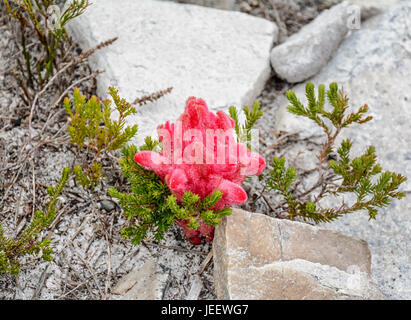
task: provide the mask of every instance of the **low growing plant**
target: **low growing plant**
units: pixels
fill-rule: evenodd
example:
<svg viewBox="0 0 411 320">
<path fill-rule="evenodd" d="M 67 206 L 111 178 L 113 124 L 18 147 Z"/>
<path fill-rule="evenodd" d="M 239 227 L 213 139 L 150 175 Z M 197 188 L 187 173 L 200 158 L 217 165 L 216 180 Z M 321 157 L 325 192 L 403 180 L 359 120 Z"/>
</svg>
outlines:
<svg viewBox="0 0 411 320">
<path fill-rule="evenodd" d="M 73 93 L 73 102 L 68 97 L 64 101 L 64 106 L 69 116 L 69 126 L 68 131 L 71 139 L 71 143 L 80 149 L 86 159 L 84 160 L 82 165 L 76 165 L 73 171 L 76 177 L 78 184 L 86 188 L 93 189 L 101 180 L 103 176 L 101 161 L 106 152 L 120 149 L 137 134 L 138 125 L 130 126 L 126 126 L 126 118 L 136 113 L 135 107 L 131 106 L 126 100 L 119 97 L 118 92 L 115 88 L 109 87 L 109 93 L 115 105 L 113 109 L 111 100 L 100 101 L 95 95 L 86 101 L 85 96 L 80 94 L 80 89 L 75 89 Z M 113 113 L 118 112 L 118 119 L 113 121 Z"/>
<path fill-rule="evenodd" d="M 362 124 L 372 120 L 372 116 L 366 116 L 368 109 L 367 105 L 360 107 L 357 112 L 349 112 L 348 98 L 336 83 L 332 83 L 326 93 L 324 84 L 319 86 L 317 97 L 315 93 L 315 86 L 309 82 L 306 86 L 306 95 L 309 103 L 305 107 L 292 91 L 288 91 L 286 95 L 290 103 L 288 111 L 298 116 L 308 118 L 322 128 L 326 138 L 317 157 L 319 162 L 317 170 L 318 180 L 313 187 L 299 195 L 295 189 L 298 177 L 294 167 L 287 168 L 285 158 L 274 158 L 267 182 L 267 187 L 278 192 L 284 200 L 281 207 L 288 218 L 292 220 L 296 217 L 316 222 L 330 222 L 344 215 L 358 211 L 367 210 L 370 219 L 375 219 L 379 209 L 388 206 L 394 198 L 401 199 L 405 193 L 397 191 L 401 184 L 406 181 L 406 177 L 394 172 L 384 171 L 378 163 L 375 148 L 371 145 L 360 157 L 351 157 L 352 140 L 345 139 L 337 149 L 335 142 L 342 130 L 353 124 Z M 320 201 L 327 196 L 339 197 L 343 199 L 341 206 L 334 208 L 325 208 L 320 205 Z M 343 197 L 347 194 L 354 196 L 355 200 L 352 204 L 346 204 Z M 336 147 L 337 154 L 337 160 L 330 160 L 331 156 Z M 326 97 L 332 108 L 326 108 Z"/>
<path fill-rule="evenodd" d="M 150 231 L 153 235 L 155 240 L 160 241 L 169 228 L 175 223 L 179 221 L 188 221 L 187 226 L 195 230 L 199 228 L 204 231 L 207 235 L 210 235 L 207 225 L 216 225 L 220 222 L 222 217 L 232 212 L 227 208 L 215 211 L 211 210 L 222 197 L 221 191 L 216 191 L 208 197 L 201 199 L 198 195 L 185 191 L 181 205 L 177 199 L 171 192 L 167 184 L 161 180 L 159 176 L 152 171 L 147 170 L 133 160 L 138 150 L 136 146 L 132 145 L 122 149 L 123 156 L 120 160 L 122 171 L 124 175 L 130 182 L 130 192 L 120 192 L 112 186 L 109 190 L 109 194 L 113 197 L 119 200 L 119 203 L 129 221 L 129 225 L 122 230 L 122 235 L 126 238 L 131 238 L 134 245 L 141 243 L 148 235 Z M 151 141 L 148 137 L 146 145 L 140 149 L 145 149 L 149 148 Z M 202 221 L 201 226 L 197 218 L 201 217 Z"/>
<path fill-rule="evenodd" d="M 63 44 L 69 41 L 65 27 L 69 22 L 83 13 L 89 5 L 88 0 L 74 0 L 61 12 L 53 0 L 2 0 L 10 17 L 15 19 L 19 22 L 22 50 L 22 56 L 23 64 L 18 64 L 21 74 L 27 81 L 26 86 L 33 87 L 34 83 L 38 84 L 41 89 L 58 67 L 56 60 L 58 55 L 64 56 L 63 49 Z M 33 57 L 30 53 L 27 42 L 29 33 L 35 35 L 42 49 L 40 57 Z"/>
<path fill-rule="evenodd" d="M 78 184 L 87 189 L 92 189 L 101 181 L 104 176 L 101 160 L 108 154 L 106 153 L 122 149 L 136 134 L 138 130 L 138 125 L 128 126 L 126 121 L 129 116 L 137 113 L 136 108 L 118 95 L 118 90 L 110 86 L 108 92 L 112 100 L 108 100 L 102 101 L 95 96 L 91 97 L 87 102 L 84 95 L 81 95 L 79 89 L 74 89 L 72 101 L 67 97 L 64 101 L 64 106 L 66 111 L 69 116 L 69 123 L 68 132 L 70 136 L 71 143 L 78 147 L 79 151 L 83 156 L 81 163 L 75 166 L 73 170 Z M 137 99 L 133 104 L 143 105 L 156 100 L 171 92 L 172 87 Z"/>
<path fill-rule="evenodd" d="M 36 255 L 40 253 L 43 260 L 48 261 L 52 261 L 52 248 L 50 247 L 51 241 L 47 238 L 40 239 L 42 231 L 47 230 L 54 220 L 56 216 L 56 206 L 59 198 L 70 176 L 70 168 L 65 168 L 59 181 L 55 187 L 50 187 L 47 189 L 50 199 L 44 211 L 36 211 L 31 222 L 18 238 L 14 239 L 8 238 L 4 233 L 3 227 L 0 225 L 0 275 L 8 273 L 15 275 L 19 273 L 20 269 L 20 264 L 19 260 L 24 256 L 29 255 Z"/>
<path fill-rule="evenodd" d="M 188 240 L 193 244 L 201 244 L 203 237 L 207 241 L 213 240 L 214 228 L 223 218 L 231 213 L 231 205 L 244 203 L 247 199 L 247 195 L 240 185 L 248 175 L 260 174 L 265 167 L 265 160 L 256 153 L 250 151 L 245 144 L 235 141 L 234 136 L 235 121 L 223 112 L 211 113 L 203 100 L 192 97 L 187 100 L 184 112 L 175 123 L 166 122 L 158 128 L 160 141 L 155 142 L 150 138 L 146 138 L 146 143 L 137 153 L 137 148 L 132 146 L 124 149 L 121 163 L 123 172 L 130 182 L 130 192 L 121 193 L 112 187 L 108 192 L 120 201 L 120 205 L 130 221 L 130 226 L 123 231 L 125 236 L 133 238 L 133 243 L 138 244 L 146 235 L 149 230 L 153 232 L 156 240 L 161 240 L 168 228 L 175 223 L 181 226 Z"/>
</svg>

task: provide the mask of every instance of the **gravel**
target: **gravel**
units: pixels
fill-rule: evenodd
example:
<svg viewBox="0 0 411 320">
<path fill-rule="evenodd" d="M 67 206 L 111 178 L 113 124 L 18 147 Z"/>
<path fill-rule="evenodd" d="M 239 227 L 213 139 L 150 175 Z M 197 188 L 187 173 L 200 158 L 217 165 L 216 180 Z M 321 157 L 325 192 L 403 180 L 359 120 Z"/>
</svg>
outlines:
<svg viewBox="0 0 411 320">
<path fill-rule="evenodd" d="M 108 205 L 107 187 L 111 185 L 124 183 L 117 163 L 110 158 L 105 160 L 104 167 L 110 173 L 104 183 L 92 192 L 86 192 L 71 181 L 60 198 L 58 210 L 61 214 L 51 233 L 55 259 L 50 263 L 43 262 L 35 257 L 25 257 L 21 260 L 22 268 L 18 277 L 4 276 L 0 277 L 0 299 L 119 299 L 110 292 L 120 278 L 138 265 L 153 257 L 170 270 L 170 281 L 164 299 L 185 299 L 204 259 L 211 248 L 209 243 L 194 247 L 184 240 L 181 230 L 173 226 L 160 244 L 148 241 L 139 246 L 132 246 L 129 240 L 125 240 L 119 235 L 124 222 L 118 206 Z M 21 91 L 12 72 L 19 49 L 12 32 L 13 28 L 4 12 L 0 12 L 0 119 L 0 221 L 9 236 L 14 236 L 29 223 L 34 209 L 43 208 L 47 201 L 46 187 L 57 182 L 64 166 L 72 166 L 77 150 L 69 145 L 64 130 L 58 136 L 59 140 L 38 146 L 36 140 L 25 146 L 29 133 L 27 120 L 30 109 L 20 97 Z M 55 110 L 49 110 L 52 104 L 70 84 L 91 72 L 86 63 L 82 63 L 65 74 L 40 98 L 34 119 L 32 136 L 39 134 L 49 114 L 55 115 L 43 133 L 43 137 L 50 137 L 66 124 L 65 112 L 58 113 L 61 102 Z M 289 88 L 289 84 L 274 77 L 268 81 L 263 93 L 259 96 L 265 116 L 258 126 L 261 131 L 262 145 L 262 154 L 269 159 L 278 150 L 270 149 L 279 133 L 274 131 L 278 110 L 272 106 L 274 99 Z M 278 11 L 289 35 L 297 31 L 327 6 L 323 1 L 294 1 L 279 1 Z M 261 186 L 256 179 L 252 179 L 246 184 L 250 197 L 244 208 L 253 211 L 264 212 L 268 210 L 267 203 L 259 197 Z M 239 10 L 274 20 L 274 14 L 267 1 L 260 1 L 262 7 L 257 7 L 254 1 L 237 1 Z M 213 266 L 212 261 L 200 276 L 203 286 L 199 299 L 215 299 L 213 279 Z M 79 84 L 80 89 L 88 96 L 96 93 L 96 81 L 90 80 Z M 80 53 L 74 44 L 69 54 L 76 58 Z M 16 166 L 21 155 L 28 155 L 27 160 Z M 31 46 L 31 53 L 36 55 L 37 46 Z M 20 152 L 25 145 L 24 152 Z M 251 8 L 245 6 L 246 2 Z"/>
</svg>

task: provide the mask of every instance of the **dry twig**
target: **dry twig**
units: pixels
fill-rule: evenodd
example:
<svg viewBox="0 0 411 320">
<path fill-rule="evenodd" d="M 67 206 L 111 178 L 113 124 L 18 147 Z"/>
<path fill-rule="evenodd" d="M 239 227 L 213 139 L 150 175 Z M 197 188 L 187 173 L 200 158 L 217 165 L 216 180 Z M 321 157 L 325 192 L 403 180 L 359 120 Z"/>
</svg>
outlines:
<svg viewBox="0 0 411 320">
<path fill-rule="evenodd" d="M 144 96 L 140 98 L 138 98 L 131 104 L 137 104 L 141 106 L 144 105 L 149 102 L 153 102 L 159 99 L 165 95 L 170 93 L 171 92 L 173 88 L 171 87 L 167 88 L 167 89 L 156 92 L 149 95 Z"/>
</svg>

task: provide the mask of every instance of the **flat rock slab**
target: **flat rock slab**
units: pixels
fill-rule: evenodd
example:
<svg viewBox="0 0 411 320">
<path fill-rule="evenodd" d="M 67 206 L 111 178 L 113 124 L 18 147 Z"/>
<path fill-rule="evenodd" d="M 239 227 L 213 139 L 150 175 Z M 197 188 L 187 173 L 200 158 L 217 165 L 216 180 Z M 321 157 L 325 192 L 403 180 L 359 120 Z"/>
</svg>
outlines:
<svg viewBox="0 0 411 320">
<path fill-rule="evenodd" d="M 218 299 L 285 299 L 289 300 L 336 299 L 384 299 L 384 297 L 369 277 L 371 257 L 369 249 L 365 241 L 351 237 L 332 231 L 297 222 L 275 219 L 265 215 L 247 212 L 239 209 L 234 209 L 233 214 L 225 219 L 222 224 L 217 227 L 213 244 L 215 284 Z"/>
<path fill-rule="evenodd" d="M 322 72 L 311 80 L 315 85 L 338 82 L 350 98 L 350 105 L 355 108 L 368 103 L 373 120 L 363 125 L 356 125 L 347 129 L 336 143 L 340 143 L 343 138 L 350 137 L 353 141 L 353 156 L 359 155 L 370 145 L 374 145 L 380 163 L 384 169 L 401 173 L 409 178 L 401 189 L 407 191 L 411 190 L 411 75 L 411 1 L 402 1 L 384 14 L 376 26 L 370 26 L 357 31 L 343 42 L 337 54 L 322 71 Z M 372 252 L 372 276 L 387 297 L 395 299 L 411 299 L 411 201 L 408 193 L 406 198 L 399 201 L 395 201 L 378 215 L 376 221 L 368 221 L 367 213 L 356 213 L 324 226 L 367 240 Z M 309 120 L 289 114 L 285 109 L 288 103 L 284 97 L 275 102 L 281 107 L 281 115 L 277 129 L 292 132 L 300 132 L 304 138 L 321 132 Z M 305 85 L 300 85 L 293 88 L 299 98 L 305 102 Z M 314 154 L 308 155 L 306 151 L 303 161 L 308 157 L 315 159 Z M 301 145 L 303 152 L 306 147 Z M 295 155 L 300 150 L 295 150 Z"/>
<path fill-rule="evenodd" d="M 94 2 L 83 15 L 75 19 L 68 27 L 69 32 L 83 49 L 89 49 L 110 38 L 120 37 L 114 44 L 95 53 L 89 60 L 93 70 L 106 70 L 98 79 L 98 93 L 101 98 L 107 97 L 108 86 L 113 85 L 117 87 L 121 96 L 132 102 L 137 98 L 173 86 L 172 93 L 155 102 L 141 107 L 137 115 L 130 119 L 130 123 L 138 123 L 139 129 L 135 143 L 140 144 L 148 134 L 156 137 L 156 127 L 168 120 L 175 121 L 183 111 L 186 99 L 191 96 L 202 97 L 213 110 L 226 109 L 232 104 L 238 107 L 251 104 L 262 90 L 271 72 L 269 56 L 271 48 L 278 36 L 278 28 L 272 22 L 240 13 L 164 1 L 142 0 L 124 0 L 120 2 L 109 0 L 100 0 Z"/>
</svg>

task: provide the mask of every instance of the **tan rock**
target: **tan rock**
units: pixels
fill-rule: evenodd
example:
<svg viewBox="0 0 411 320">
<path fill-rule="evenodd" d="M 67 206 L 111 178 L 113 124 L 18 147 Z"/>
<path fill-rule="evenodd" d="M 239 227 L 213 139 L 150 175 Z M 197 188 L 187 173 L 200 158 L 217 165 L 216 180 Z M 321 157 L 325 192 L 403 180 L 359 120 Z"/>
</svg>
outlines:
<svg viewBox="0 0 411 320">
<path fill-rule="evenodd" d="M 219 299 L 290 299 L 296 300 L 309 299 L 385 299 L 383 295 L 370 279 L 371 254 L 365 241 L 302 223 L 276 219 L 260 214 L 234 209 L 233 214 L 225 219 L 221 225 L 217 227 L 213 244 L 214 258 L 214 272 L 216 293 Z"/>
</svg>

